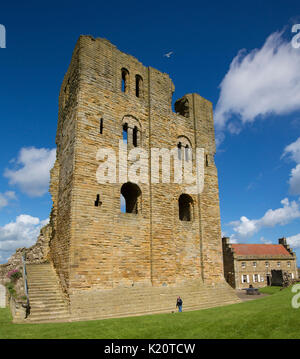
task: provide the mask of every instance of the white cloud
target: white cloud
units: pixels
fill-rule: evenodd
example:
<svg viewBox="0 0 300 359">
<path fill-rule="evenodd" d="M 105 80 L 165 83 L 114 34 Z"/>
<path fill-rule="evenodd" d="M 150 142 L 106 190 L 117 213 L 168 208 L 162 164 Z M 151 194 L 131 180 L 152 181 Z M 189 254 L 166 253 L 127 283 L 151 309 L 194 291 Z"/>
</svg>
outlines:
<svg viewBox="0 0 300 359">
<path fill-rule="evenodd" d="M 0 262 L 6 261 L 14 252 L 17 248 L 28 247 L 32 246 L 36 242 L 41 228 L 49 222 L 49 219 L 41 220 L 39 218 L 30 216 L 31 215 L 22 214 L 16 218 L 15 222 L 11 222 L 1 227 L 0 228 Z"/>
<path fill-rule="evenodd" d="M 289 237 L 285 238 L 287 239 L 287 243 L 293 248 L 300 248 L 300 232 L 299 234 Z"/>
<path fill-rule="evenodd" d="M 258 219 L 249 219 L 243 215 L 239 221 L 234 221 L 229 224 L 233 226 L 234 234 L 243 238 L 250 237 L 254 234 L 258 232 L 261 228 L 268 227 L 273 227 L 277 225 L 284 225 L 289 223 L 293 220 L 300 217 L 300 211 L 298 203 L 295 201 L 290 202 L 287 197 L 281 201 L 282 207 L 274 210 L 270 209 L 266 212 L 262 218 Z"/>
<path fill-rule="evenodd" d="M 300 163 L 300 136 L 296 141 L 292 143 L 285 147 L 282 157 L 287 156 L 291 157 L 291 159 L 297 163 Z"/>
<path fill-rule="evenodd" d="M 223 139 L 225 130 L 235 133 L 239 132 L 243 124 L 254 121 L 258 118 L 273 114 L 278 115 L 287 114 L 300 109 L 300 51 L 292 47 L 290 41 L 283 40 L 283 32 L 275 32 L 268 37 L 263 46 L 259 49 L 255 49 L 246 54 L 246 50 L 241 50 L 233 60 L 227 73 L 220 85 L 221 90 L 219 99 L 215 109 L 215 120 L 219 142 Z"/>
<path fill-rule="evenodd" d="M 300 193 L 300 136 L 296 141 L 285 147 L 282 157 L 288 157 L 292 160 L 297 163 L 296 167 L 291 170 L 289 181 L 290 189 L 289 189 L 291 194 L 295 195 L 299 195 Z"/>
<path fill-rule="evenodd" d="M 6 169 L 4 175 L 5 177 L 9 178 L 9 184 L 19 186 L 22 192 L 32 197 L 38 197 L 44 195 L 48 191 L 50 175 L 50 170 L 54 164 L 56 156 L 56 149 L 46 149 L 42 148 L 40 149 L 33 147 L 22 148 L 19 154 L 16 162 L 18 168 L 14 169 Z"/>
<path fill-rule="evenodd" d="M 10 200 L 16 200 L 16 197 L 15 192 L 11 191 L 8 191 L 4 193 L 0 193 L 0 209 L 8 205 Z"/>
</svg>

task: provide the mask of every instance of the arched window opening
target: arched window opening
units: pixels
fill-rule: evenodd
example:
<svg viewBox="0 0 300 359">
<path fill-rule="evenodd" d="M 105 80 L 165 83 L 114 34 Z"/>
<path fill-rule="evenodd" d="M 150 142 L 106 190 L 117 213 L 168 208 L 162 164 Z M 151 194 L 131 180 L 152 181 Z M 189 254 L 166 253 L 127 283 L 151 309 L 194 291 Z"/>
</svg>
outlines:
<svg viewBox="0 0 300 359">
<path fill-rule="evenodd" d="M 128 124 L 126 123 L 124 124 L 123 125 L 123 129 L 122 133 L 123 143 L 127 144 L 128 140 Z"/>
<path fill-rule="evenodd" d="M 192 219 L 193 200 L 192 200 L 191 196 L 190 196 L 186 194 L 182 194 L 179 198 L 178 202 L 179 206 L 179 219 L 182 221 L 191 221 Z"/>
<path fill-rule="evenodd" d="M 135 126 L 133 129 L 133 146 L 136 147 L 138 146 L 138 128 Z"/>
<path fill-rule="evenodd" d="M 143 81 L 141 77 L 142 76 L 136 75 L 136 97 L 142 97 L 142 87 Z"/>
<path fill-rule="evenodd" d="M 124 67 L 121 71 L 122 77 L 122 84 L 121 86 L 122 92 L 127 93 L 129 88 L 129 74 L 128 69 L 127 71 Z"/>
<path fill-rule="evenodd" d="M 123 184 L 121 188 L 121 211 L 125 213 L 132 213 L 137 214 L 139 205 L 138 207 L 139 200 L 138 200 L 141 194 L 141 191 L 138 185 L 135 184 L 130 182 L 126 182 L 128 183 Z"/>
<path fill-rule="evenodd" d="M 174 106 L 175 108 L 175 112 L 178 114 L 187 118 L 189 117 L 189 102 L 187 98 L 185 97 L 183 97 L 175 102 Z"/>
</svg>

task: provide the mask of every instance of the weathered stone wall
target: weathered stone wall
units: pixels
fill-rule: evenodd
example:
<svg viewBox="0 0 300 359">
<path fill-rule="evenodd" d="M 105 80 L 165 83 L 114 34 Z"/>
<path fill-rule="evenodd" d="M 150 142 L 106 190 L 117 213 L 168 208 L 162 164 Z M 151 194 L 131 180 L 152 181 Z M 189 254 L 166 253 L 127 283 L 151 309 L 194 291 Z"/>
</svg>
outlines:
<svg viewBox="0 0 300 359">
<path fill-rule="evenodd" d="M 57 158 L 54 167 L 51 172 L 50 190 L 53 201 L 53 207 L 50 219 L 51 226 L 53 227 L 53 233 L 50 245 L 50 256 L 59 276 L 62 285 L 65 292 L 68 292 L 70 272 L 70 254 L 72 242 L 70 241 L 72 230 L 72 216 L 75 158 L 76 122 L 79 85 L 79 43 L 74 50 L 71 62 L 68 70 L 64 78 L 59 97 L 59 106 L 58 123 L 56 139 L 57 149 Z"/>
<path fill-rule="evenodd" d="M 26 257 L 26 263 L 41 263 L 49 261 L 49 244 L 51 237 L 52 232 L 52 228 L 50 224 L 49 224 L 41 228 L 39 236 L 35 244 L 28 248 L 18 248 L 5 264 L 0 264 L 0 283 L 6 284 L 8 280 L 7 275 L 10 270 L 18 269 L 22 274 L 23 270 L 22 257 L 25 253 Z"/>
</svg>

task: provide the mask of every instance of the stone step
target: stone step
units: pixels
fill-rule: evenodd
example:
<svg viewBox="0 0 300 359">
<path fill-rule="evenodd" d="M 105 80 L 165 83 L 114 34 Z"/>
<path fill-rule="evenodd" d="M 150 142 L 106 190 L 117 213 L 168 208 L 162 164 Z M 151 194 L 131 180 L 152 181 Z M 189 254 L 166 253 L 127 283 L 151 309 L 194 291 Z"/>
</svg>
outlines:
<svg viewBox="0 0 300 359">
<path fill-rule="evenodd" d="M 32 323 L 36 324 L 49 323 L 61 323 L 70 322 L 70 316 L 64 316 L 60 317 L 54 316 L 55 317 L 48 316 L 46 317 L 38 317 L 33 319 L 29 319 L 29 318 L 24 321 L 24 323 Z"/>
<path fill-rule="evenodd" d="M 64 297 L 62 295 L 60 296 L 61 292 L 57 290 L 56 291 L 52 290 L 47 291 L 45 290 L 33 290 L 35 291 L 28 290 L 29 296 L 36 297 L 36 296 L 40 297 L 42 296 L 46 298 L 48 295 L 53 296 L 59 296 L 62 298 Z"/>
<path fill-rule="evenodd" d="M 59 291 L 60 293 L 60 288 L 57 286 L 50 286 L 52 285 L 45 286 L 47 285 L 42 286 L 38 285 L 34 286 L 30 285 L 29 287 L 28 285 L 28 290 L 33 292 L 36 291 L 45 291 L 45 292 L 53 290 L 54 291 Z"/>
<path fill-rule="evenodd" d="M 34 312 L 29 316 L 32 318 L 36 316 L 41 315 L 43 316 L 49 314 L 54 314 L 52 313 L 59 314 L 65 314 L 65 315 L 69 314 L 67 309 L 65 308 L 55 308 L 57 307 L 52 308 L 48 307 L 50 308 L 36 308 Z"/>
</svg>

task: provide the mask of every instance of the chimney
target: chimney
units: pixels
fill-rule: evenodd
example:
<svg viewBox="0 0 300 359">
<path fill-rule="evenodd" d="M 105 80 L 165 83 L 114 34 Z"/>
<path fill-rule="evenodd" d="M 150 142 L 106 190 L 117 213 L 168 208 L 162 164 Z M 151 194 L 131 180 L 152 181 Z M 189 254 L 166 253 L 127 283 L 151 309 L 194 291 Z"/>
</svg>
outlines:
<svg viewBox="0 0 300 359">
<path fill-rule="evenodd" d="M 230 238 L 231 237 L 222 237 L 222 243 L 223 251 L 227 249 L 225 248 L 228 248 L 230 243 L 229 244 Z"/>
<path fill-rule="evenodd" d="M 278 239 L 279 244 L 283 245 L 285 248 L 287 246 L 287 242 L 285 237 L 281 238 Z"/>
</svg>

